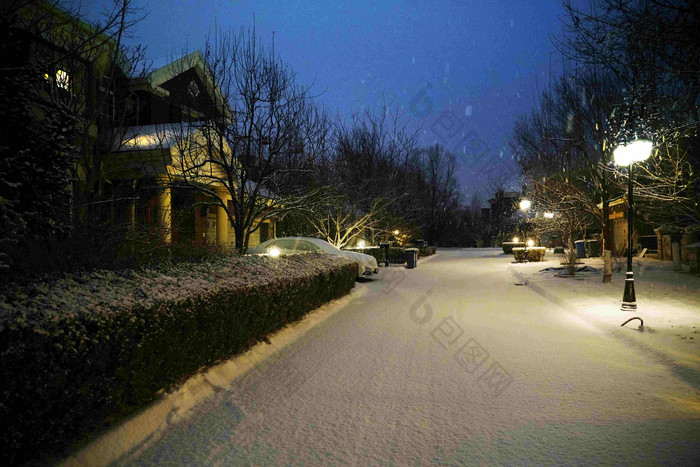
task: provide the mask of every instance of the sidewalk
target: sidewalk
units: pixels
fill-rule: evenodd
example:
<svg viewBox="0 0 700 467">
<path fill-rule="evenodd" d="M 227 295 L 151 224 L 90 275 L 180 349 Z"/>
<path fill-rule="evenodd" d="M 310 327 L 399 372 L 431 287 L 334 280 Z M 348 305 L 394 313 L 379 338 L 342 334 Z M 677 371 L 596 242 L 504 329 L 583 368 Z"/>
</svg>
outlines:
<svg viewBox="0 0 700 467">
<path fill-rule="evenodd" d="M 598 270 L 594 272 L 578 273 L 573 277 L 558 277 L 555 272 L 542 270 L 561 267 L 560 259 L 548 251 L 544 262 L 534 263 L 512 263 L 507 266 L 515 277 L 515 284 L 524 285 L 604 332 L 609 333 L 670 366 L 677 375 L 696 388 L 700 390 L 700 277 L 686 272 L 672 271 L 672 262 L 653 259 L 633 259 L 633 266 L 637 304 L 637 311 L 621 311 L 620 307 L 624 289 L 626 262 L 618 273 L 614 269 L 612 283 L 602 284 L 603 263 L 601 258 L 588 258 L 579 260 L 582 266 L 589 266 Z M 623 327 L 619 327 L 625 320 L 637 316 L 644 320 L 644 329 L 640 332 L 638 320 L 631 321 Z"/>
</svg>

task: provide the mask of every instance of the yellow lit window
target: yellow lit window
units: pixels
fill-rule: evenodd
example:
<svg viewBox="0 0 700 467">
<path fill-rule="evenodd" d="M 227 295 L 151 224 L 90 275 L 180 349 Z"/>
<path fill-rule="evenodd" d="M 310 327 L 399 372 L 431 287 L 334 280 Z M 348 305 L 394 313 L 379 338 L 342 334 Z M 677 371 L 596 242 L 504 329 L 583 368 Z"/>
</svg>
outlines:
<svg viewBox="0 0 700 467">
<path fill-rule="evenodd" d="M 65 71 L 60 69 L 56 71 L 56 84 L 60 87 L 67 90 L 69 89 L 70 82 L 70 78 L 69 74 Z"/>
<path fill-rule="evenodd" d="M 54 83 L 58 86 L 66 90 L 69 90 L 70 84 L 70 77 L 69 73 L 63 70 L 59 69 L 55 72 L 54 79 Z M 51 81 L 51 77 L 49 73 L 44 73 L 44 77 L 47 81 Z"/>
</svg>

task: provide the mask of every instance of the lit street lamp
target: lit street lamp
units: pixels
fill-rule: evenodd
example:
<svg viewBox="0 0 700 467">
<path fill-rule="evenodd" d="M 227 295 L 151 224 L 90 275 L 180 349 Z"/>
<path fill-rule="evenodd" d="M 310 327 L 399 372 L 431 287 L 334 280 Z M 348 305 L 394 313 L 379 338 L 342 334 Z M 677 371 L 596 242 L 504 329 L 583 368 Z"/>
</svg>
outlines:
<svg viewBox="0 0 700 467">
<path fill-rule="evenodd" d="M 652 142 L 644 140 L 636 140 L 628 144 L 619 146 L 613 152 L 615 163 L 620 166 L 628 165 L 628 221 L 627 244 L 627 269 L 624 293 L 621 309 L 624 311 L 637 309 L 632 266 L 632 239 L 633 217 L 633 176 L 632 171 L 634 162 L 640 162 L 645 160 L 650 156 L 653 145 Z"/>
<path fill-rule="evenodd" d="M 526 199 L 522 199 L 519 203 L 519 208 L 523 215 L 523 216 L 527 217 L 527 212 L 530 208 L 532 204 L 530 200 Z M 527 237 L 527 230 L 523 230 L 523 220 L 519 218 L 518 223 L 518 229 L 520 233 Z M 525 222 L 525 229 L 527 229 L 527 222 Z"/>
</svg>

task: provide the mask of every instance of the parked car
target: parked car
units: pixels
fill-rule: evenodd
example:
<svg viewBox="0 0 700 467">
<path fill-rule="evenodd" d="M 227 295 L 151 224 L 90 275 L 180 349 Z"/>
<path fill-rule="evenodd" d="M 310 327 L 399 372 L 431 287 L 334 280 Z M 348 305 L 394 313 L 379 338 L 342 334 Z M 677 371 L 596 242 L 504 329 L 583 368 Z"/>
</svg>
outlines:
<svg viewBox="0 0 700 467">
<path fill-rule="evenodd" d="M 352 259 L 358 264 L 358 277 L 369 276 L 378 273 L 378 264 L 376 260 L 373 256 L 361 253 L 342 250 L 321 239 L 305 237 L 283 237 L 266 241 L 248 251 L 253 254 L 294 254 L 316 252 L 342 256 Z"/>
</svg>

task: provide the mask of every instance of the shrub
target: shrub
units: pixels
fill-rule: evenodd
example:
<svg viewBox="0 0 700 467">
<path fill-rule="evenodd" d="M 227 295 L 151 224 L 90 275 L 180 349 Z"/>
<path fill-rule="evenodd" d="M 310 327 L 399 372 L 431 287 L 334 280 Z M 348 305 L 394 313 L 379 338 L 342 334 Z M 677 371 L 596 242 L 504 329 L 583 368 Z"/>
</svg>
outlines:
<svg viewBox="0 0 700 467">
<path fill-rule="evenodd" d="M 418 249 L 419 251 L 418 256 L 421 257 L 425 257 L 430 256 L 436 253 L 436 247 L 434 246 L 419 246 Z"/>
<path fill-rule="evenodd" d="M 319 253 L 276 258 L 253 256 L 233 256 L 195 263 L 182 263 L 165 269 L 121 272 L 97 271 L 89 274 L 70 275 L 7 287 L 0 297 L 0 378 L 3 388 L 0 398 L 0 417 L 3 421 L 2 450 L 6 463 L 17 464 L 39 456 L 61 453 L 71 441 L 101 425 L 108 418 L 118 418 L 156 399 L 159 389 L 166 389 L 201 368 L 245 350 L 272 332 L 295 320 L 327 301 L 345 294 L 355 285 L 356 263 L 344 258 Z"/>
<path fill-rule="evenodd" d="M 546 247 L 527 247 L 527 255 L 528 261 L 533 262 L 538 262 L 542 261 L 545 255 L 546 251 Z"/>
<path fill-rule="evenodd" d="M 530 247 L 524 248 L 520 247 L 516 247 L 512 249 L 515 261 L 520 262 L 528 261 L 533 262 L 538 262 L 542 261 L 545 255 L 546 249 L 545 247 Z"/>
<path fill-rule="evenodd" d="M 522 247 L 516 247 L 511 249 L 514 256 L 515 261 L 519 262 L 523 262 L 527 260 L 527 252 L 526 248 Z"/>
<path fill-rule="evenodd" d="M 523 242 L 503 242 L 501 245 L 504 253 L 507 254 L 512 254 L 514 248 L 525 248 L 527 243 Z"/>
<path fill-rule="evenodd" d="M 567 272 L 571 275 L 575 275 L 577 263 L 579 258 L 575 248 L 571 247 L 572 248 L 567 249 L 565 254 L 561 256 L 561 263 L 567 267 Z"/>
</svg>

